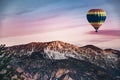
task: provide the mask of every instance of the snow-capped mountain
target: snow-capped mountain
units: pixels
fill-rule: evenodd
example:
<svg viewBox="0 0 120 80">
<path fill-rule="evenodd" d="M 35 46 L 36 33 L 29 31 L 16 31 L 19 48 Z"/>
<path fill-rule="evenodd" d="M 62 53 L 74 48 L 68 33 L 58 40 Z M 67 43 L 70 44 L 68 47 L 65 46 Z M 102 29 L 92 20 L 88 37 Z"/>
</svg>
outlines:
<svg viewBox="0 0 120 80">
<path fill-rule="evenodd" d="M 15 79 L 19 78 L 21 75 L 24 79 L 23 80 L 66 80 L 119 80 L 120 78 L 120 52 L 119 50 L 109 49 L 102 49 L 97 47 L 93 45 L 87 45 L 82 47 L 76 46 L 75 45 L 60 41 L 54 41 L 50 42 L 32 42 L 27 44 L 17 45 L 9 47 L 6 47 L 6 53 L 11 55 L 11 59 L 12 58 L 9 64 L 12 66 L 15 71 L 15 75 L 11 78 Z"/>
<path fill-rule="evenodd" d="M 66 56 L 70 57 L 69 56 L 73 57 L 71 56 L 77 55 L 80 51 L 79 47 L 66 43 L 59 41 L 51 41 L 53 42 L 48 42 L 42 43 L 38 42 L 34 42 L 23 45 L 20 45 L 9 47 L 7 49 L 8 52 L 14 55 L 22 56 L 25 55 L 30 56 L 30 55 L 34 53 L 32 52 L 38 52 L 40 54 L 47 55 L 44 57 L 51 59 L 64 59 L 68 57 Z"/>
<path fill-rule="evenodd" d="M 54 59 L 68 59 L 70 57 L 77 59 L 82 60 L 88 61 L 97 65 L 105 68 L 109 67 L 114 68 L 118 68 L 119 62 L 120 51 L 111 49 L 104 49 L 104 50 L 97 47 L 93 45 L 88 45 L 81 47 L 76 46 L 71 44 L 60 41 L 53 41 L 51 42 L 34 42 L 26 44 L 21 45 L 17 45 L 13 46 L 7 48 L 7 52 L 15 56 L 22 57 L 24 56 L 34 58 L 32 57 L 37 58 Z"/>
</svg>

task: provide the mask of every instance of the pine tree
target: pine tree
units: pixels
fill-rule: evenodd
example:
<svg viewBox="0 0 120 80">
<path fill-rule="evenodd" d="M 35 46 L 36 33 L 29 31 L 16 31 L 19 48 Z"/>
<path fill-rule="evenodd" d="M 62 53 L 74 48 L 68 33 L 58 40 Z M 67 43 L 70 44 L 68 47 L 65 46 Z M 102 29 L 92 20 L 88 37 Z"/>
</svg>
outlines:
<svg viewBox="0 0 120 80">
<path fill-rule="evenodd" d="M 13 69 L 8 65 L 11 59 L 11 56 L 5 52 L 5 45 L 0 45 L 0 80 L 11 80 L 11 77 L 13 73 Z"/>
</svg>

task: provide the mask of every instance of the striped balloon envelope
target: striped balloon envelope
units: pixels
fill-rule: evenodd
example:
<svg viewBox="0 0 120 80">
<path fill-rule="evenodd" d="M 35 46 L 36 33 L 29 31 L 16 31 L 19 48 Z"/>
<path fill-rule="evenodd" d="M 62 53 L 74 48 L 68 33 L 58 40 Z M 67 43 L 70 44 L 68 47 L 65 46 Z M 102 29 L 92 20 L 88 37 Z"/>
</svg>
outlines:
<svg viewBox="0 0 120 80">
<path fill-rule="evenodd" d="M 106 12 L 104 10 L 100 9 L 92 9 L 88 11 L 87 15 L 87 19 L 89 23 L 93 26 L 96 32 L 98 32 L 99 27 L 103 24 L 106 19 Z"/>
</svg>

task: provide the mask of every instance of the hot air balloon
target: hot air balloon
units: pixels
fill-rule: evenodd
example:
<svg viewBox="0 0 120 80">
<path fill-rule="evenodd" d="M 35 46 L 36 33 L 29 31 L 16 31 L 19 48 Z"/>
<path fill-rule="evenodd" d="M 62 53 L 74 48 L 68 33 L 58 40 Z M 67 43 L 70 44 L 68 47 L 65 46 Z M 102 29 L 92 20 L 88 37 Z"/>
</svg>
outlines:
<svg viewBox="0 0 120 80">
<path fill-rule="evenodd" d="M 102 24 L 103 24 L 106 19 L 106 12 L 104 10 L 100 9 L 92 9 L 88 11 L 87 15 L 87 19 L 90 24 L 94 27 L 96 33 L 97 31 L 98 33 L 98 30 Z"/>
</svg>

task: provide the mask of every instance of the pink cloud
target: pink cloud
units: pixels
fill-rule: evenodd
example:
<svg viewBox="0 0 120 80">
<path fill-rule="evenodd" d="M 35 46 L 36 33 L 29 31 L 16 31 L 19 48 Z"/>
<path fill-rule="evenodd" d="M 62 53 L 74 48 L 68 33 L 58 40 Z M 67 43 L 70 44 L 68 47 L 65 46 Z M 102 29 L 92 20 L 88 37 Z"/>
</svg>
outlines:
<svg viewBox="0 0 120 80">
<path fill-rule="evenodd" d="M 9 18 L 5 20 L 2 27 L 3 27 L 2 34 L 1 36 L 0 34 L 0 37 L 6 37 L 21 36 L 35 34 L 41 33 L 45 32 L 44 33 L 53 31 L 57 31 L 66 29 L 73 28 L 77 27 L 81 25 L 83 26 L 85 23 L 85 22 L 81 24 L 80 23 L 78 19 L 74 18 L 71 17 L 73 16 L 69 16 L 70 15 L 66 16 L 53 16 L 44 18 L 40 19 L 42 18 L 38 18 L 35 20 L 33 20 L 29 22 L 29 19 L 27 22 L 26 18 L 17 16 L 18 17 L 15 17 L 11 19 L 11 17 L 9 20 Z"/>
<path fill-rule="evenodd" d="M 98 35 L 111 36 L 120 37 L 120 30 L 99 30 L 97 33 L 93 31 L 88 32 L 87 34 L 94 35 Z"/>
</svg>

